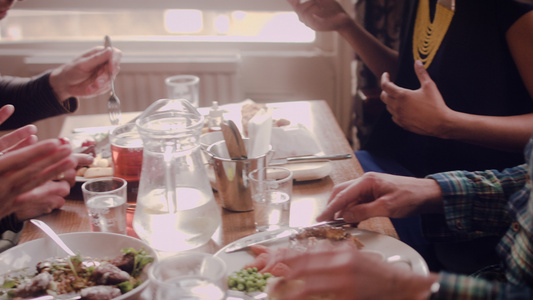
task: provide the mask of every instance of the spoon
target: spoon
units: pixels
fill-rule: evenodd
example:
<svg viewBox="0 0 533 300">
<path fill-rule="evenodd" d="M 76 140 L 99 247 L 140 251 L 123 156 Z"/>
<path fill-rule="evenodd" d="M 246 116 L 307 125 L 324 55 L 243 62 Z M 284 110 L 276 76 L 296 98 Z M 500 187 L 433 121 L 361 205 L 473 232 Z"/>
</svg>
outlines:
<svg viewBox="0 0 533 300">
<path fill-rule="evenodd" d="M 38 227 L 46 233 L 55 243 L 69 255 L 71 256 L 75 256 L 76 255 L 60 238 L 47 224 L 39 220 L 33 219 L 29 221 Z"/>
</svg>

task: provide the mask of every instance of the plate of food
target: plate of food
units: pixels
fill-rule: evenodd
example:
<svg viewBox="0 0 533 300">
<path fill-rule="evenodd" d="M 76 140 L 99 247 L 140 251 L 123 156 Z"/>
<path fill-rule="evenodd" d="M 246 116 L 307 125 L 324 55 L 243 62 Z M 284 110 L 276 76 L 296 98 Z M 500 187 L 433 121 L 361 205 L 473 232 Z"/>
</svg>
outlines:
<svg viewBox="0 0 533 300">
<path fill-rule="evenodd" d="M 108 133 L 99 133 L 93 134 L 80 133 L 65 137 L 71 145 L 74 153 L 84 153 L 92 155 L 94 159 L 93 163 L 88 166 L 78 166 L 76 170 L 76 182 L 84 182 L 93 178 L 113 176 L 113 172 L 110 143 L 109 142 Z"/>
<path fill-rule="evenodd" d="M 48 237 L 27 242 L 14 247 L 0 254 L 0 299 L 11 299 L 15 296 L 30 298 L 46 295 L 63 294 L 79 294 L 82 300 L 101 299 L 101 292 L 110 293 L 116 300 L 137 299 L 148 285 L 148 267 L 152 262 L 157 260 L 157 254 L 150 246 L 138 239 L 124 235 L 98 232 L 78 232 L 59 235 L 63 240 L 77 255 L 70 257 L 62 250 Z"/>
<path fill-rule="evenodd" d="M 269 249 L 273 249 L 294 247 L 295 238 L 301 246 L 303 240 L 305 245 L 312 246 L 317 240 L 326 239 L 330 242 L 335 242 L 341 240 L 347 240 L 352 243 L 359 249 L 379 256 L 390 263 L 400 268 L 408 268 L 419 274 L 426 275 L 430 273 L 428 267 L 422 256 L 412 248 L 399 240 L 389 236 L 366 230 L 347 226 L 339 227 L 324 226 L 301 231 L 297 236 L 285 237 L 262 243 L 253 251 L 249 248 L 238 251 L 227 253 L 226 249 L 247 241 L 259 241 L 278 233 L 278 232 L 261 232 L 244 238 L 231 243 L 218 251 L 215 255 L 225 261 L 228 268 L 228 280 L 230 288 L 232 287 L 230 282 L 231 277 L 242 273 L 244 269 L 250 266 L 256 266 L 261 263 L 260 254 Z M 282 277 L 285 267 L 278 268 L 275 266 L 269 271 L 273 277 Z M 279 233 L 283 232 L 281 229 Z"/>
<path fill-rule="evenodd" d="M 113 176 L 113 169 L 112 162 L 111 158 L 103 158 L 101 154 L 96 155 L 92 164 L 88 166 L 79 166 L 76 170 L 76 182 L 85 182 L 91 179 L 95 178 L 104 177 L 108 177 Z"/>
</svg>

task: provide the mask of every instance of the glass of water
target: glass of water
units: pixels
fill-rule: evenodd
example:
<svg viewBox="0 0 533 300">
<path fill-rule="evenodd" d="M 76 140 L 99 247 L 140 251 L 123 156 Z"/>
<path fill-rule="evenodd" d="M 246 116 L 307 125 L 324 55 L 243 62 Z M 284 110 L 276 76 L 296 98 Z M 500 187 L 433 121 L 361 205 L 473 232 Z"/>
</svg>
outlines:
<svg viewBox="0 0 533 300">
<path fill-rule="evenodd" d="M 289 226 L 291 198 L 292 198 L 293 179 L 293 175 L 292 171 L 286 168 L 278 167 L 267 167 L 254 170 L 249 175 L 252 196 L 254 207 L 254 214 L 256 231 L 268 231 L 275 230 Z"/>
<path fill-rule="evenodd" d="M 82 185 L 82 191 L 84 199 L 88 212 L 91 225 L 92 231 L 97 232 L 107 232 L 123 234 L 127 234 L 127 222 L 126 218 L 127 212 L 127 183 L 124 179 L 116 177 L 104 177 L 92 179 L 86 182 Z"/>
<path fill-rule="evenodd" d="M 198 252 L 183 252 L 160 259 L 157 263 L 150 268 L 149 273 L 149 278 L 151 283 L 152 295 L 152 299 L 159 300 L 221 300 L 226 299 L 226 292 L 227 288 L 226 275 L 227 270 L 225 262 L 221 259 L 210 254 Z"/>
<path fill-rule="evenodd" d="M 168 77 L 165 79 L 165 83 L 167 90 L 167 97 L 171 99 L 184 99 L 190 102 L 194 107 L 199 107 L 199 84 L 200 80 L 198 76 L 190 75 L 176 75 L 174 76 Z"/>
</svg>

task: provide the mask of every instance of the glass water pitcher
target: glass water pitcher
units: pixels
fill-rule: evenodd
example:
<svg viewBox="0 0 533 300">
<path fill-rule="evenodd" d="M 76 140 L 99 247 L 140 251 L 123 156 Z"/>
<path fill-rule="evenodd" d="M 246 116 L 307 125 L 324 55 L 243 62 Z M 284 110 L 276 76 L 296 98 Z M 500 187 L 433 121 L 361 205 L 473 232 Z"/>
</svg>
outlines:
<svg viewBox="0 0 533 300">
<path fill-rule="evenodd" d="M 136 210 L 133 221 L 133 228 L 139 237 L 157 250 L 175 252 L 195 248 L 206 243 L 221 224 L 221 214 L 214 198 L 205 167 L 202 160 L 199 138 L 204 122 L 204 117 L 185 99 L 162 99 L 155 102 L 143 112 L 136 122 L 140 134 L 144 144 L 142 169 L 140 179 Z"/>
</svg>

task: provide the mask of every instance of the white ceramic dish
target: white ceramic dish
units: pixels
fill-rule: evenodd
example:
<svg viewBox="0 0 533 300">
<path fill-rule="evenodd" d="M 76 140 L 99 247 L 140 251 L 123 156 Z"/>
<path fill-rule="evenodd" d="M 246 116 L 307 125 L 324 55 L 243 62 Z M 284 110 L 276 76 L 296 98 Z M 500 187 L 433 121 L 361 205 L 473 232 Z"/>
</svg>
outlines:
<svg viewBox="0 0 533 300">
<path fill-rule="evenodd" d="M 327 176 L 331 173 L 332 167 L 330 161 L 319 161 L 315 162 L 295 163 L 290 163 L 279 166 L 290 169 L 293 173 L 293 177 L 295 181 L 308 181 L 321 179 Z"/>
<path fill-rule="evenodd" d="M 143 248 L 157 260 L 157 254 L 150 246 L 138 239 L 128 236 L 110 233 L 92 232 L 78 232 L 59 235 L 65 243 L 65 244 L 75 252 L 88 257 L 103 259 L 116 257 L 121 254 L 121 250 L 125 248 L 133 248 L 137 250 Z M 51 257 L 65 257 L 68 255 L 62 250 L 49 238 L 45 237 L 18 245 L 0 254 L 0 283 L 4 280 L 2 275 L 13 271 L 28 267 L 28 274 L 33 274 L 37 263 Z M 148 278 L 148 267 L 145 267 L 141 276 L 143 283 L 133 290 L 113 300 L 124 300 L 137 299 L 149 283 Z"/>
<path fill-rule="evenodd" d="M 411 268 L 415 272 L 422 275 L 429 275 L 429 270 L 425 261 L 419 253 L 406 244 L 395 238 L 385 235 L 357 228 L 348 228 L 347 230 L 353 235 L 357 237 L 364 244 L 363 251 L 369 251 L 376 252 L 399 267 Z M 245 250 L 229 253 L 225 253 L 225 248 L 233 244 L 230 244 L 218 251 L 215 255 L 225 261 L 228 268 L 228 275 L 243 268 L 246 265 L 252 262 L 254 258 L 253 254 L 249 251 Z M 289 237 L 263 244 L 273 248 L 289 246 Z M 254 238 L 258 238 L 262 235 L 270 234 L 270 232 L 262 232 L 240 239 L 243 240 Z"/>
</svg>

